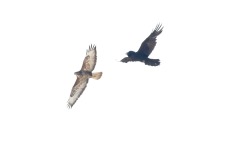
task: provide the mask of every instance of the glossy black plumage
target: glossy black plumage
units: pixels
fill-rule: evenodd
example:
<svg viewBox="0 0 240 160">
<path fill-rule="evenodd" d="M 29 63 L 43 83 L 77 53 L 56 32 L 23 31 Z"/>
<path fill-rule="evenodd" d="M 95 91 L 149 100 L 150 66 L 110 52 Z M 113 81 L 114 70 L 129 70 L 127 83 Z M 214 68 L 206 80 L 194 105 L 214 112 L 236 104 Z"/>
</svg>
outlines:
<svg viewBox="0 0 240 160">
<path fill-rule="evenodd" d="M 154 66 L 158 66 L 160 64 L 160 60 L 158 59 L 151 59 L 147 57 L 151 54 L 151 53 L 155 47 L 157 42 L 156 41 L 157 36 L 161 34 L 163 30 L 163 29 L 162 25 L 158 24 L 152 32 L 142 43 L 138 51 L 137 52 L 131 51 L 128 52 L 126 57 L 121 60 L 121 62 L 125 62 L 126 63 L 130 61 L 139 61 L 145 63 L 147 65 Z"/>
</svg>

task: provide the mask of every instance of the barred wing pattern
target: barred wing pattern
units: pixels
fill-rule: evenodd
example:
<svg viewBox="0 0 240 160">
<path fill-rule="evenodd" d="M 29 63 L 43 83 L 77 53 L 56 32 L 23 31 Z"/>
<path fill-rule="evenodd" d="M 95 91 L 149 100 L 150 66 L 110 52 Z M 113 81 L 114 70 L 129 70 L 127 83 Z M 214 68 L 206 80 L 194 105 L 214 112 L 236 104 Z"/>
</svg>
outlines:
<svg viewBox="0 0 240 160">
<path fill-rule="evenodd" d="M 76 102 L 83 92 L 87 86 L 87 84 L 89 80 L 89 78 L 98 79 L 100 78 L 102 74 L 101 72 L 93 73 L 91 72 L 94 70 L 96 63 L 97 58 L 96 53 L 97 53 L 95 45 L 90 45 L 88 51 L 87 49 L 86 55 L 83 62 L 81 70 L 77 72 L 75 72 L 75 74 L 77 77 L 77 78 L 74 85 L 73 86 L 71 92 L 70 97 L 68 100 L 67 104 L 69 108 L 73 108 L 72 107 Z"/>
<path fill-rule="evenodd" d="M 73 108 L 72 107 L 81 95 L 85 89 L 87 85 L 89 79 L 88 79 L 87 75 L 79 75 L 76 80 L 71 92 L 70 97 L 68 100 L 67 104 L 69 108 Z"/>
<path fill-rule="evenodd" d="M 87 49 L 85 60 L 84 58 L 83 64 L 81 70 L 84 71 L 92 72 L 94 69 L 96 64 L 97 58 L 96 53 L 97 55 L 96 46 L 94 45 L 90 45 L 88 51 Z"/>
</svg>

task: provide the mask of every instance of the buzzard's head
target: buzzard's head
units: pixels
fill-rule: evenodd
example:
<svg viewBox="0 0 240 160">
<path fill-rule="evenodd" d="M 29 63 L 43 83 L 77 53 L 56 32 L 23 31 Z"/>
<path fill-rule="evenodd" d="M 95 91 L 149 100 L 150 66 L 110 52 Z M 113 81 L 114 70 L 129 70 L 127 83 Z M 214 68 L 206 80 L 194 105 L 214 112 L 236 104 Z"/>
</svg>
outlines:
<svg viewBox="0 0 240 160">
<path fill-rule="evenodd" d="M 74 75 L 81 75 L 82 72 L 80 71 L 76 71 L 78 72 L 74 72 Z"/>
<path fill-rule="evenodd" d="M 78 71 L 74 73 L 76 76 L 81 76 L 79 75 L 83 76 L 87 76 L 89 79 L 92 75 L 92 72 L 80 70 L 81 71 Z"/>
<path fill-rule="evenodd" d="M 133 51 L 128 51 L 130 52 L 127 52 L 128 57 L 133 57 L 137 54 Z"/>
</svg>

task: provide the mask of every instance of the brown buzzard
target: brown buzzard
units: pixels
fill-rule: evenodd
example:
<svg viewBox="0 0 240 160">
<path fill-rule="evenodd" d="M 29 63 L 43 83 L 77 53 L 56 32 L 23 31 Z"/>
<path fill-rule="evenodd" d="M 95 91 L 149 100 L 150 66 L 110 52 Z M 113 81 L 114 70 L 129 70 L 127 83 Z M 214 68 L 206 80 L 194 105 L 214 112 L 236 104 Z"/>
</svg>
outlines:
<svg viewBox="0 0 240 160">
<path fill-rule="evenodd" d="M 72 107 L 83 92 L 85 89 L 87 85 L 89 78 L 92 78 L 97 80 L 101 78 L 102 74 L 102 72 L 98 72 L 92 73 L 95 67 L 97 58 L 96 53 L 97 55 L 96 46 L 92 45 L 90 45 L 89 48 L 86 53 L 85 59 L 84 59 L 82 67 L 80 71 L 74 73 L 77 77 L 76 81 L 73 87 L 71 92 L 70 97 L 68 100 L 68 107 L 71 108 L 73 108 Z"/>
<path fill-rule="evenodd" d="M 124 58 L 120 61 L 126 63 L 130 61 L 139 61 L 145 63 L 145 65 L 156 66 L 158 66 L 160 64 L 160 60 L 158 59 L 151 59 L 147 57 L 151 54 L 151 53 L 156 45 L 156 39 L 159 34 L 162 33 L 163 28 L 161 24 L 160 26 L 159 23 L 152 32 L 142 43 L 138 51 L 137 52 L 131 51 L 127 52 L 127 56 L 129 56 Z"/>
</svg>

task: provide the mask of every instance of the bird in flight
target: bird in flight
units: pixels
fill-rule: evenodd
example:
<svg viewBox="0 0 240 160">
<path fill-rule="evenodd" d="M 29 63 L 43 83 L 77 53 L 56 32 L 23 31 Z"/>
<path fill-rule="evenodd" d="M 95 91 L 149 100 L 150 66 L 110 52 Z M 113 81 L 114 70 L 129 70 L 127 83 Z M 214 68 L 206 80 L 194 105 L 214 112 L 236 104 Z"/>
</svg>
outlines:
<svg viewBox="0 0 240 160">
<path fill-rule="evenodd" d="M 142 43 L 138 51 L 137 52 L 131 51 L 127 52 L 127 57 L 124 58 L 120 61 L 126 63 L 130 61 L 139 61 L 145 63 L 145 65 L 156 66 L 158 66 L 160 64 L 160 60 L 158 59 L 151 59 L 147 57 L 151 54 L 151 53 L 156 45 L 157 42 L 156 41 L 157 36 L 161 34 L 163 30 L 163 29 L 162 25 L 158 24 L 152 32 Z"/>
<path fill-rule="evenodd" d="M 102 72 L 98 72 L 92 73 L 95 67 L 97 59 L 97 55 L 96 46 L 94 45 L 90 45 L 88 50 L 87 50 L 85 58 L 83 62 L 81 70 L 74 73 L 77 77 L 77 78 L 74 85 L 73 86 L 71 92 L 70 97 L 68 100 L 67 104 L 69 108 L 72 108 L 75 103 L 77 100 L 81 95 L 85 89 L 89 80 L 89 78 L 92 78 L 96 80 L 100 79 L 102 75 Z"/>
</svg>

